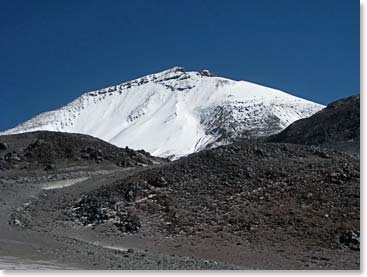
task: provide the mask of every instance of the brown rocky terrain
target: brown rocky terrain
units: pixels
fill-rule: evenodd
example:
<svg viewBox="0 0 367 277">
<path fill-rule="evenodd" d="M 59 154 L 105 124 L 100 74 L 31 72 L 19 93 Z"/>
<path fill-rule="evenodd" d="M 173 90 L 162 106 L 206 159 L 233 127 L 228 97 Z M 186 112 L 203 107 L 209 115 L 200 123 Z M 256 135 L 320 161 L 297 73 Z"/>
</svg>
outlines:
<svg viewBox="0 0 367 277">
<path fill-rule="evenodd" d="M 250 143 L 236 143 L 202 151 L 172 162 L 151 156 L 144 151 L 121 149 L 91 137 L 73 134 L 42 132 L 0 137 L 0 252 L 0 256 L 12 256 L 22 260 L 47 261 L 48 267 L 114 269 L 360 269 L 360 187 L 359 132 L 356 113 L 359 121 L 359 98 L 354 97 L 332 103 L 313 117 L 295 123 L 278 135 Z"/>
<path fill-rule="evenodd" d="M 235 144 L 201 152 L 172 163 L 154 168 L 149 168 L 120 177 L 115 174 L 111 180 L 100 180 L 98 188 L 86 191 L 74 188 L 47 191 L 25 209 L 12 214 L 18 221 L 19 226 L 39 231 L 61 228 L 63 235 L 76 228 L 80 232 L 96 232 L 112 244 L 118 244 L 121 238 L 134 238 L 142 236 L 147 241 L 157 241 L 169 250 L 171 241 L 183 241 L 176 247 L 184 249 L 183 253 L 189 252 L 196 240 L 200 240 L 205 254 L 196 258 L 209 259 L 208 252 L 212 251 L 211 240 L 216 239 L 233 250 L 228 256 L 217 249 L 215 261 L 251 269 L 251 264 L 241 259 L 240 250 L 258 254 L 265 251 L 282 253 L 286 260 L 282 266 L 267 258 L 263 261 L 271 268 L 302 268 L 315 266 L 305 253 L 319 250 L 325 268 L 358 268 L 359 246 L 359 162 L 348 155 L 332 151 L 326 151 L 315 147 L 283 144 Z M 343 254 L 343 262 L 336 257 L 335 253 Z M 258 267 L 269 267 L 258 262 Z"/>
</svg>

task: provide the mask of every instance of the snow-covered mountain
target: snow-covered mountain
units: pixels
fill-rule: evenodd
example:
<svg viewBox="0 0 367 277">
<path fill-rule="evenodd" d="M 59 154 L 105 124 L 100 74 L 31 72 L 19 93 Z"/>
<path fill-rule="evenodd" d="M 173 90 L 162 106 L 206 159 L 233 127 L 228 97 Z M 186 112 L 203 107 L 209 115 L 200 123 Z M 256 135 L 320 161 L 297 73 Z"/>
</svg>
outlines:
<svg viewBox="0 0 367 277">
<path fill-rule="evenodd" d="M 293 96 L 278 90 L 243 81 L 236 81 L 214 76 L 207 70 L 200 73 L 196 72 L 186 72 L 182 67 L 175 67 L 171 69 L 117 85 L 84 94 L 69 104 L 57 110 L 43 113 L 1 134 L 11 134 L 41 130 L 69 132 L 87 134 L 97 137 L 121 147 L 127 146 L 134 149 L 144 149 L 153 155 L 167 157 L 178 157 L 201 150 L 208 147 L 229 143 L 238 138 L 253 138 L 273 134 L 282 130 L 296 120 L 310 116 L 324 107 L 324 106 Z"/>
</svg>

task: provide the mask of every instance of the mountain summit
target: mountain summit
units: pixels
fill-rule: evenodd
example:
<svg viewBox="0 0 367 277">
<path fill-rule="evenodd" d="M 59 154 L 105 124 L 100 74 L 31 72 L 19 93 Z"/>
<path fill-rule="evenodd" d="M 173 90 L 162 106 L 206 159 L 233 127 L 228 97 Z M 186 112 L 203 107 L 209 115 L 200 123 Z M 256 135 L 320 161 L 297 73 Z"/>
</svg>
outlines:
<svg viewBox="0 0 367 277">
<path fill-rule="evenodd" d="M 41 114 L 13 128 L 2 133 L 3 135 L 43 130 L 88 134 L 99 138 L 121 147 L 127 146 L 134 149 L 144 149 L 153 155 L 165 157 L 178 157 L 199 151 L 205 148 L 230 143 L 240 138 L 249 139 L 273 134 L 279 132 L 298 119 L 308 117 L 321 110 L 324 106 L 293 96 L 281 91 L 244 81 L 236 81 L 216 76 L 208 70 L 197 72 L 187 72 L 181 67 L 175 67 L 159 73 L 148 75 L 144 77 L 84 94 L 69 104 L 59 109 Z"/>
</svg>

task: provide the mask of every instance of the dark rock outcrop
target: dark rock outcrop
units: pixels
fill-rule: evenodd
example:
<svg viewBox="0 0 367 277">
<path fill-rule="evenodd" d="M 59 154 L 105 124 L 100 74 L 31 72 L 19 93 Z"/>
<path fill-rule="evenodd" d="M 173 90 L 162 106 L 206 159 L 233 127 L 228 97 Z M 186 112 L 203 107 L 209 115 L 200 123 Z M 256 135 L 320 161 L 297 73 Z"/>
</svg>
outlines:
<svg viewBox="0 0 367 277">
<path fill-rule="evenodd" d="M 0 151 L 7 150 L 8 149 L 8 145 L 5 143 L 0 141 Z"/>
<path fill-rule="evenodd" d="M 56 168 L 59 163 L 63 163 L 67 166 L 68 164 L 85 162 L 100 163 L 111 163 L 121 167 L 132 167 L 166 162 L 167 160 L 151 156 L 147 151 L 137 151 L 127 148 L 119 148 L 101 140 L 87 135 L 44 131 L 39 131 L 14 135 L 1 136 L 2 144 L 6 146 L 7 150 L 2 152 L 4 156 L 0 155 L 5 161 L 22 163 L 29 169 L 40 167 L 46 170 L 52 170 L 49 165 L 54 165 L 51 167 Z"/>
<path fill-rule="evenodd" d="M 359 231 L 355 231 L 349 230 L 340 235 L 339 240 L 340 244 L 345 246 L 351 249 L 351 250 L 360 251 L 360 233 Z"/>
</svg>

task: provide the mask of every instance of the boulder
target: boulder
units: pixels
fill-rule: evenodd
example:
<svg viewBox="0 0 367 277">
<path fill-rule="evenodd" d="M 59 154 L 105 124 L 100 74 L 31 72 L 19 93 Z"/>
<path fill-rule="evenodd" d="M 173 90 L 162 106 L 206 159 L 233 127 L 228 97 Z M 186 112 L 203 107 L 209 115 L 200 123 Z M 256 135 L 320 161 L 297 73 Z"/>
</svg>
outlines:
<svg viewBox="0 0 367 277">
<path fill-rule="evenodd" d="M 351 250 L 360 251 L 360 232 L 358 231 L 354 231 L 350 230 L 340 235 L 339 239 L 339 243 L 342 245 L 347 247 L 351 249 Z"/>
<path fill-rule="evenodd" d="M 101 150 L 89 147 L 88 147 L 81 149 L 81 158 L 86 159 L 94 160 L 94 161 L 98 163 L 104 160 L 104 156 Z"/>
<path fill-rule="evenodd" d="M 213 77 L 216 75 L 212 74 L 209 70 L 204 70 L 201 72 L 201 76 L 208 77 Z"/>
<path fill-rule="evenodd" d="M 0 142 L 0 151 L 7 150 L 8 149 L 8 145 L 4 142 Z"/>
<path fill-rule="evenodd" d="M 45 169 L 46 171 L 55 170 L 56 169 L 56 165 L 52 163 L 48 163 L 50 164 L 46 164 Z"/>
<path fill-rule="evenodd" d="M 7 153 L 4 157 L 5 160 L 9 162 L 14 161 L 21 161 L 21 159 L 19 155 L 15 152 L 11 152 Z"/>
</svg>

